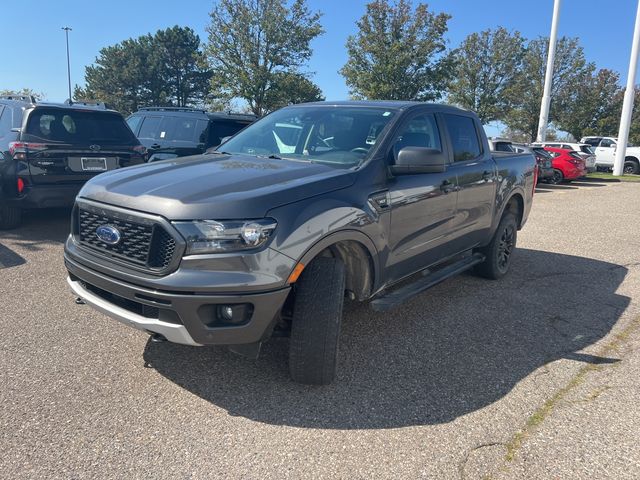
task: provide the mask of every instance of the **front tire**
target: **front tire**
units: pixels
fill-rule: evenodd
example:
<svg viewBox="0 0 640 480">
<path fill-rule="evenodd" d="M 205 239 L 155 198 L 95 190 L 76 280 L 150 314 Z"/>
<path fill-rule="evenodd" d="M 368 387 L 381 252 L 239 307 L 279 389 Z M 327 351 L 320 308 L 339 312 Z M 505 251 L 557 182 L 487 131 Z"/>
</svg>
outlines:
<svg viewBox="0 0 640 480">
<path fill-rule="evenodd" d="M 477 274 L 485 278 L 497 280 L 507 274 L 511 263 L 512 254 L 515 249 L 517 240 L 517 221 L 515 216 L 511 213 L 505 213 L 502 218 L 491 241 L 488 245 L 477 250 L 477 251 L 485 256 L 485 261 L 477 265 L 475 270 Z"/>
<path fill-rule="evenodd" d="M 22 213 L 21 209 L 5 205 L 1 205 L 0 208 L 0 230 L 3 230 L 15 228 L 21 224 Z"/>
<path fill-rule="evenodd" d="M 344 301 L 345 281 L 345 267 L 340 259 L 320 257 L 312 261 L 304 270 L 295 286 L 295 294 L 290 341 L 289 362 L 290 375 L 294 381 L 305 384 L 324 385 L 331 383 L 335 378 L 339 335 Z"/>
</svg>

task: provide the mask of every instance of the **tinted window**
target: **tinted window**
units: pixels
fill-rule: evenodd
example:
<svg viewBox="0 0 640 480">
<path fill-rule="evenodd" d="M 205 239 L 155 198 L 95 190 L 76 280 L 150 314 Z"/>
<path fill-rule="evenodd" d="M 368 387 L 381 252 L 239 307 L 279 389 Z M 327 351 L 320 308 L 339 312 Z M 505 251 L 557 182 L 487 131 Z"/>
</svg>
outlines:
<svg viewBox="0 0 640 480">
<path fill-rule="evenodd" d="M 160 134 L 160 124 L 162 120 L 162 117 L 154 116 L 146 116 L 141 126 L 139 134 L 138 133 L 139 138 L 148 139 L 155 139 L 159 138 Z"/>
<path fill-rule="evenodd" d="M 0 105 L 0 139 L 6 136 L 10 131 L 12 127 L 11 114 L 12 113 L 10 108 L 5 108 Z"/>
<path fill-rule="evenodd" d="M 64 109 L 36 108 L 30 115 L 25 131 L 24 139 L 28 141 L 32 139 L 40 141 L 85 144 L 121 144 L 128 145 L 137 143 L 137 141 L 121 116 L 115 113 Z"/>
<path fill-rule="evenodd" d="M 496 143 L 495 144 L 495 151 L 510 152 L 514 152 L 512 145 L 506 142 L 498 142 Z"/>
<path fill-rule="evenodd" d="M 616 144 L 613 140 L 607 139 L 603 139 L 600 144 L 601 147 L 611 147 L 616 145 Z"/>
<path fill-rule="evenodd" d="M 211 133 L 210 138 L 211 146 L 219 145 L 223 138 L 234 135 L 239 131 L 243 129 L 247 124 L 246 122 L 230 121 L 215 121 L 211 123 Z M 276 127 L 275 131 L 286 144 L 291 145 L 295 145 L 296 141 L 293 137 L 296 137 L 296 132 L 288 131 L 286 130 L 292 130 L 285 127 Z"/>
<path fill-rule="evenodd" d="M 445 121 L 450 135 L 453 148 L 454 161 L 463 161 L 473 159 L 479 156 L 481 152 L 479 139 L 475 128 L 475 124 L 472 118 L 458 115 L 448 114 L 444 114 Z"/>
<path fill-rule="evenodd" d="M 398 134 L 394 143 L 393 151 L 396 157 L 400 149 L 406 147 L 423 147 L 430 148 L 442 151 L 439 131 L 436 123 L 435 118 L 431 113 L 426 115 L 420 115 L 412 119 Z"/>
<path fill-rule="evenodd" d="M 142 121 L 143 117 L 143 116 L 138 115 L 134 115 L 127 118 L 127 123 L 134 134 L 135 134 Z"/>
<path fill-rule="evenodd" d="M 580 147 L 580 151 L 584 152 L 582 153 L 593 154 L 593 152 L 590 146 L 585 145 L 581 145 Z"/>
<path fill-rule="evenodd" d="M 563 143 L 562 148 L 570 150 L 574 150 L 573 149 L 570 145 L 564 144 Z"/>
</svg>

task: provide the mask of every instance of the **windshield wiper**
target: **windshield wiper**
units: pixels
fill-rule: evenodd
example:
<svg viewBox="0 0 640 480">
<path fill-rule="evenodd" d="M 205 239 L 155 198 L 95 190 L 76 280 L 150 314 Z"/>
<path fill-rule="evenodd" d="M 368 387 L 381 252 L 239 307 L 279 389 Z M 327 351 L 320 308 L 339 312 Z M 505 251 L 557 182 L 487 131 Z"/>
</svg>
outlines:
<svg viewBox="0 0 640 480">
<path fill-rule="evenodd" d="M 213 150 L 209 150 L 204 153 L 206 154 L 210 154 L 227 155 L 231 155 L 231 153 L 222 151 Z"/>
</svg>

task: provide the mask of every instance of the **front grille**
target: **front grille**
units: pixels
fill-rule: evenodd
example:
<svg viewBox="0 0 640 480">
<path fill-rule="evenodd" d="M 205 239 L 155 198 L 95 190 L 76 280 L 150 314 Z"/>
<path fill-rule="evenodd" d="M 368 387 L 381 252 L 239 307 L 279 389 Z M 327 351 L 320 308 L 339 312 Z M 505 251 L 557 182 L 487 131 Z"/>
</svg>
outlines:
<svg viewBox="0 0 640 480">
<path fill-rule="evenodd" d="M 137 222 L 133 220 L 121 218 L 103 213 L 99 213 L 79 208 L 77 220 L 77 236 L 82 245 L 112 257 L 116 257 L 128 263 L 151 270 L 165 270 L 172 261 L 176 248 L 176 241 L 161 225 L 151 222 Z M 121 236 L 120 241 L 114 245 L 106 243 L 98 237 L 96 231 L 101 226 L 111 226 L 117 229 Z"/>
</svg>

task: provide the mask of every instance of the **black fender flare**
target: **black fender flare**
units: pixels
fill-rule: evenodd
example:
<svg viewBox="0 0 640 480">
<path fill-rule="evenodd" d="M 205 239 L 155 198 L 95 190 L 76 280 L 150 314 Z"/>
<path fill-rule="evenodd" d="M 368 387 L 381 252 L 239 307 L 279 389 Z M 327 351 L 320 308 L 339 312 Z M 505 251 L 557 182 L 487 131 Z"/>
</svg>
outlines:
<svg viewBox="0 0 640 480">
<path fill-rule="evenodd" d="M 378 251 L 373 241 L 365 234 L 357 230 L 352 230 L 346 229 L 333 232 L 323 237 L 308 248 L 298 261 L 297 264 L 301 263 L 306 266 L 310 262 L 322 251 L 341 241 L 354 241 L 364 246 L 372 261 L 372 280 L 371 284 L 372 292 L 375 291 L 377 283 L 380 277 L 380 263 Z"/>
</svg>

